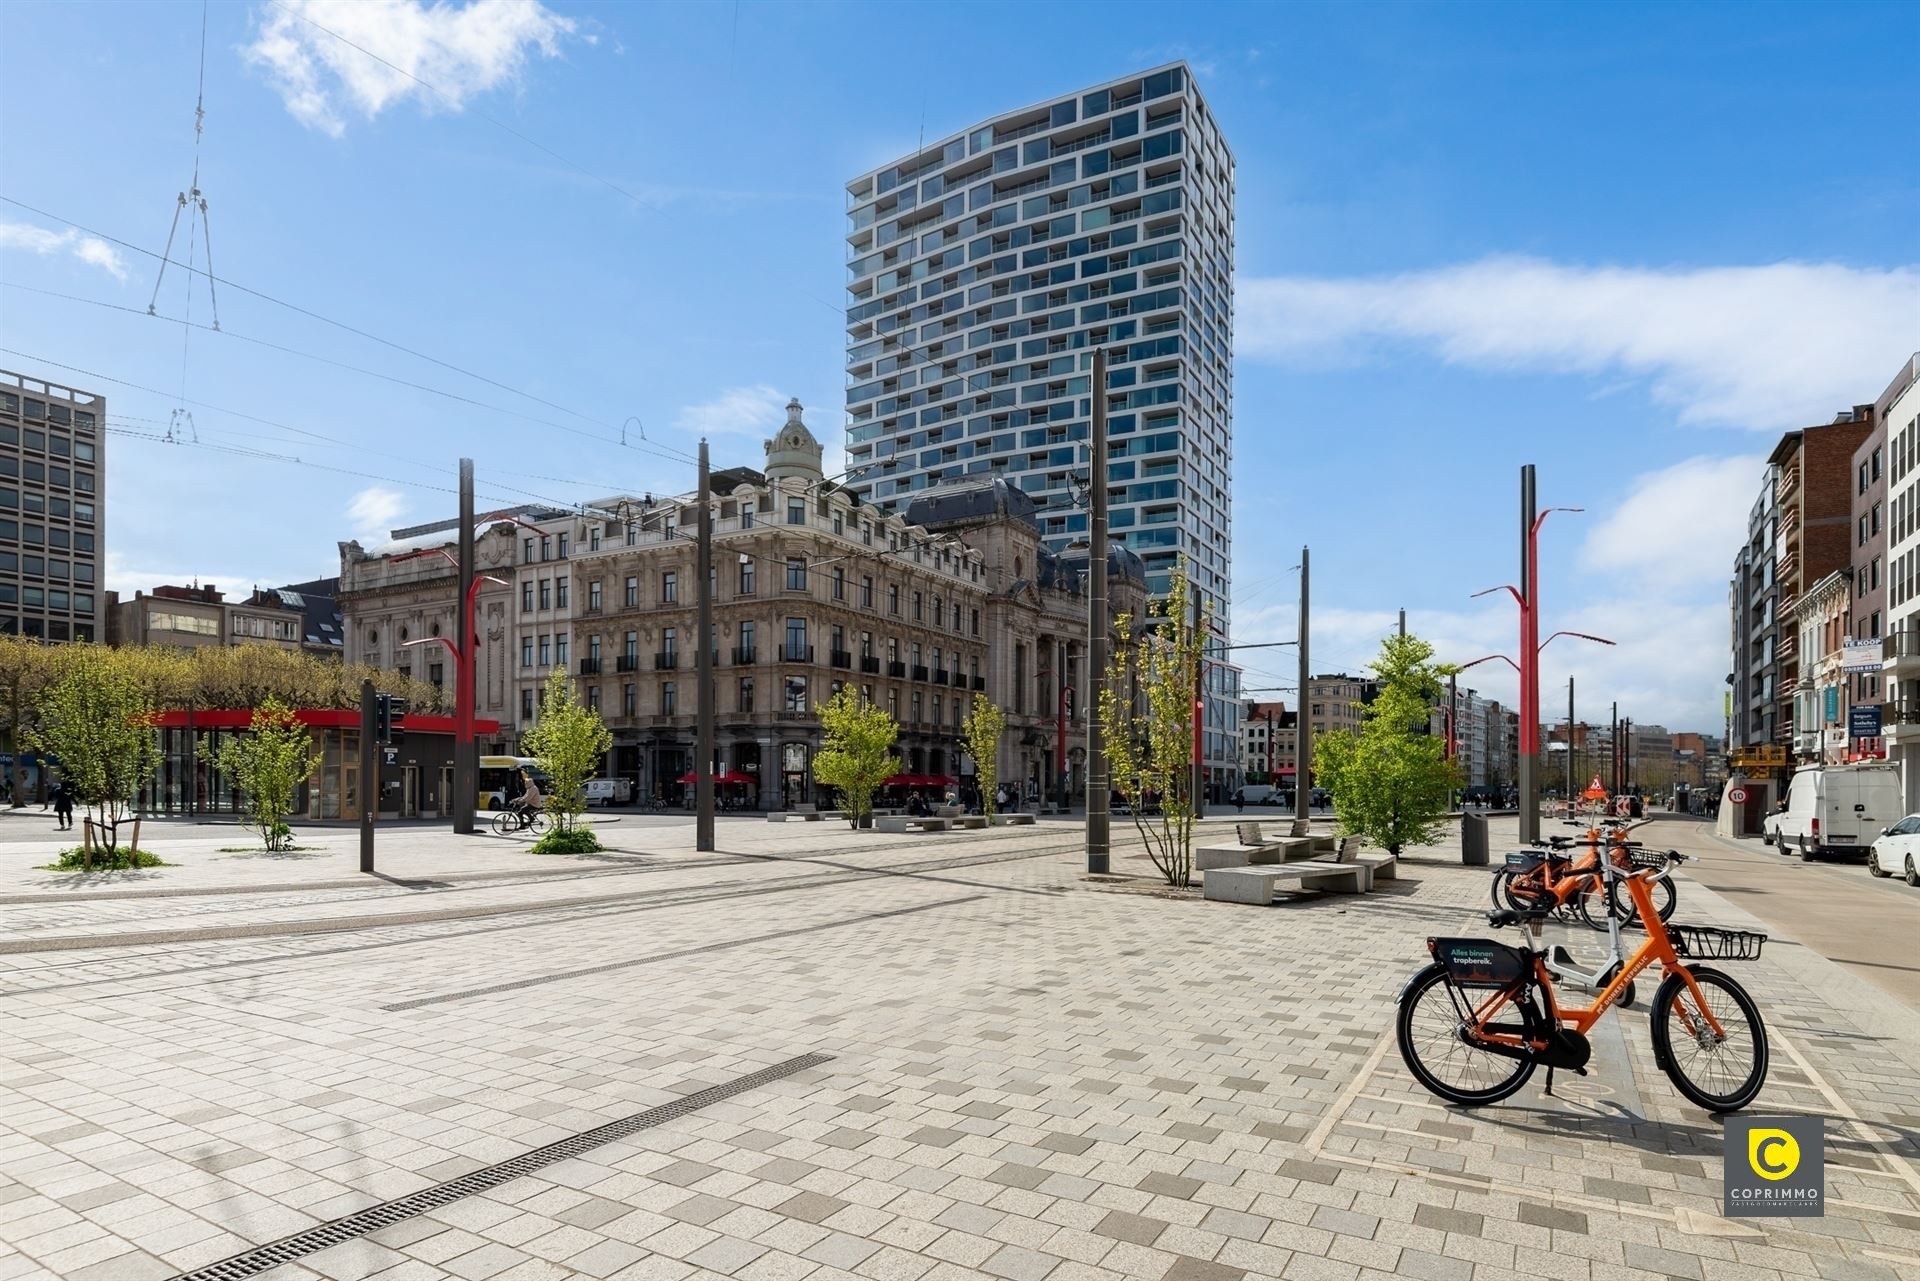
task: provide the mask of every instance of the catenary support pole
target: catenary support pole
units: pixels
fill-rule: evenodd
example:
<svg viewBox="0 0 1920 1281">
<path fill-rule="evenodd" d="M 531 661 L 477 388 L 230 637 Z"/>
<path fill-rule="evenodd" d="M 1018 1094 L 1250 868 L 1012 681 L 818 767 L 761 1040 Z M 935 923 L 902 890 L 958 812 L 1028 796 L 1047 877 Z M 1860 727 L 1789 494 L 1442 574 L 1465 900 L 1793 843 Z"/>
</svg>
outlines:
<svg viewBox="0 0 1920 1281">
<path fill-rule="evenodd" d="M 1310 828 L 1312 736 L 1310 717 L 1310 658 L 1309 654 L 1310 562 L 1309 548 L 1303 546 L 1300 573 L 1298 637 L 1298 697 L 1300 702 L 1296 720 L 1295 818 L 1293 835 L 1306 836 Z"/>
<path fill-rule="evenodd" d="M 1107 363 L 1105 350 L 1097 347 L 1093 354 L 1089 492 L 1091 496 L 1088 601 L 1089 692 L 1087 726 L 1086 862 L 1088 874 L 1104 875 L 1110 871 L 1110 815 L 1111 781 L 1104 740 L 1102 694 L 1107 685 L 1109 664 L 1107 462 Z"/>
<path fill-rule="evenodd" d="M 1571 806 L 1577 787 L 1575 752 L 1575 680 L 1570 675 L 1568 694 L 1568 737 L 1566 762 L 1567 776 L 1566 800 L 1571 814 Z"/>
<path fill-rule="evenodd" d="M 1536 843 L 1540 835 L 1538 762 L 1539 710 L 1538 702 L 1536 600 L 1533 559 L 1536 518 L 1535 505 L 1535 469 L 1531 463 L 1521 468 L 1521 571 L 1519 593 L 1521 597 L 1520 676 L 1520 738 L 1517 764 L 1519 799 L 1519 836 L 1522 844 Z"/>
<path fill-rule="evenodd" d="M 1197 648 L 1195 675 L 1192 698 L 1193 730 L 1191 782 L 1193 810 L 1196 817 L 1204 818 L 1207 801 L 1206 775 L 1204 757 L 1205 676 L 1207 629 L 1201 592 L 1197 586 L 1189 583 L 1193 594 L 1193 624 Z"/>
<path fill-rule="evenodd" d="M 376 696 L 372 679 L 363 679 L 360 703 L 359 780 L 360 826 L 359 871 L 370 874 L 375 871 L 375 822 L 380 798 L 378 752 L 376 745 Z"/>
<path fill-rule="evenodd" d="M 458 834 L 473 834 L 478 783 L 474 715 L 479 641 L 472 589 L 475 573 L 474 526 L 474 468 L 472 459 L 462 458 L 459 463 L 459 524 L 456 597 L 458 603 L 455 642 L 461 661 L 455 662 L 455 739 L 453 747 L 453 831 Z"/>
<path fill-rule="evenodd" d="M 1617 700 L 1611 704 L 1611 718 L 1609 744 L 1610 748 L 1610 792 L 1617 795 L 1621 790 L 1621 764 Z"/>
<path fill-rule="evenodd" d="M 704 438 L 699 442 L 697 516 L 698 543 L 696 577 L 699 603 L 696 633 L 697 652 L 696 661 L 696 851 L 709 852 L 715 850 L 715 815 L 714 749 L 715 723 L 713 667 L 714 653 L 712 543 L 713 536 L 708 443 Z"/>
</svg>

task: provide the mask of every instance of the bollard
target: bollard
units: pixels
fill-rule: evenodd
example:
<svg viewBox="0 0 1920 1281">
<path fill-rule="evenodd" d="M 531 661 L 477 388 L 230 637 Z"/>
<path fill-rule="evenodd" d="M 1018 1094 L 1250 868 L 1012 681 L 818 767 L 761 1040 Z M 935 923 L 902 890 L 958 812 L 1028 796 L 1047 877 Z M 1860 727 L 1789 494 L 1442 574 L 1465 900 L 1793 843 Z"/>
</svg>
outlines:
<svg viewBox="0 0 1920 1281">
<path fill-rule="evenodd" d="M 1488 820 L 1484 815 L 1467 814 L 1462 816 L 1462 862 L 1468 866 L 1485 866 L 1489 864 Z"/>
</svg>

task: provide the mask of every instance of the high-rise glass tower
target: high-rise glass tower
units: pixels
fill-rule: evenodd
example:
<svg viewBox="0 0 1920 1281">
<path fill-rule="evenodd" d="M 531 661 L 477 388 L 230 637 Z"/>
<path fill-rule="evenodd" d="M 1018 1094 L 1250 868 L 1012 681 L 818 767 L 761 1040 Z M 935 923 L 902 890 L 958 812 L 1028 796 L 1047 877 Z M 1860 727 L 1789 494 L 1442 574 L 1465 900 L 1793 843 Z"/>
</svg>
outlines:
<svg viewBox="0 0 1920 1281">
<path fill-rule="evenodd" d="M 864 499 L 897 510 L 928 485 L 976 473 L 1004 475 L 1036 499 L 1045 539 L 1057 549 L 1087 532 L 1088 514 L 1074 481 L 1086 478 L 1093 347 L 1109 351 L 1109 491 L 1111 535 L 1143 557 L 1151 590 L 1162 591 L 1183 558 L 1219 636 L 1230 627 L 1234 161 L 1187 65 L 1175 63 L 1001 115 L 931 144 L 849 182 L 848 485 Z M 1219 663 L 1209 678 L 1206 755 L 1217 784 L 1237 783 L 1239 711 L 1236 673 Z"/>
</svg>

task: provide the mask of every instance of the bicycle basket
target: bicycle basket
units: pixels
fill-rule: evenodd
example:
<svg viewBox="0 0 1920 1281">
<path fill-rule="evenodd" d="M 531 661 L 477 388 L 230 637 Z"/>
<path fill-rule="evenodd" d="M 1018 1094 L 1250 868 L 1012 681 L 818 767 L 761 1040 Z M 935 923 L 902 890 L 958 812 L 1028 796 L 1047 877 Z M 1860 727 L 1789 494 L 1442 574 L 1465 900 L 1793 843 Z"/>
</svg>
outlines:
<svg viewBox="0 0 1920 1281">
<path fill-rule="evenodd" d="M 1663 870 L 1668 866 L 1666 852 L 1641 849 L 1628 849 L 1626 852 L 1634 869 L 1639 870 L 1646 869 Z"/>
<path fill-rule="evenodd" d="M 1494 940 L 1475 938 L 1436 938 L 1428 940 L 1433 957 L 1446 968 L 1450 982 L 1460 986 L 1474 987 L 1505 988 L 1521 981 L 1531 970 L 1530 958 L 1526 953 Z"/>
<path fill-rule="evenodd" d="M 1667 929 L 1679 956 L 1693 960 L 1758 960 L 1764 944 L 1769 936 L 1764 933 L 1669 923 Z"/>
</svg>

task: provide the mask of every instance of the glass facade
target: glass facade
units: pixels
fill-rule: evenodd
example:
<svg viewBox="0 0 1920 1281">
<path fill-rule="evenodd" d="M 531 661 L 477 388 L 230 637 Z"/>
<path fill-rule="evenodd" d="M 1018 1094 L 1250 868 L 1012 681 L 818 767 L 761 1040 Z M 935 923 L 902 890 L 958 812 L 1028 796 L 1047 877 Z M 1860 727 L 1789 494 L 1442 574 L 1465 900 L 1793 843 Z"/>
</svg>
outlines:
<svg viewBox="0 0 1920 1281">
<path fill-rule="evenodd" d="M 1073 482 L 1087 476 L 1094 348 L 1108 351 L 1109 504 L 1111 537 L 1140 554 L 1156 594 L 1183 563 L 1202 596 L 1216 635 L 1230 635 L 1234 160 L 1188 68 L 1180 63 L 983 122 L 848 183 L 847 486 L 861 498 L 893 512 L 930 484 L 985 473 L 1005 476 L 1036 500 L 1044 539 L 1057 551 L 1086 533 L 1088 516 Z M 1208 758 L 1237 761 L 1238 673 L 1223 664 L 1208 709 Z"/>
<path fill-rule="evenodd" d="M 54 641 L 104 641 L 104 589 L 100 578 L 105 407 L 102 397 L 0 370 L 0 632 Z"/>
</svg>

